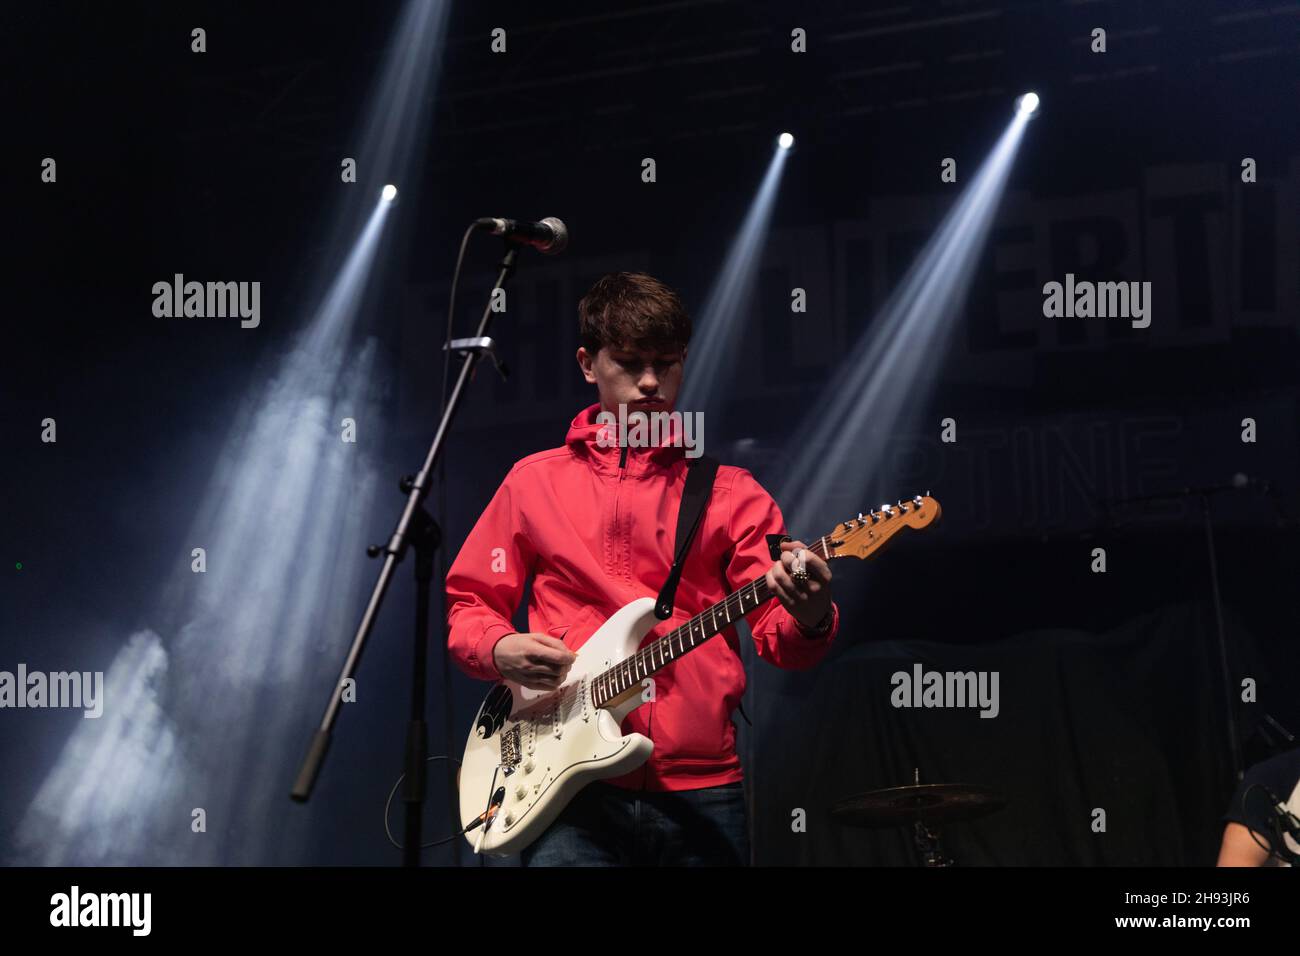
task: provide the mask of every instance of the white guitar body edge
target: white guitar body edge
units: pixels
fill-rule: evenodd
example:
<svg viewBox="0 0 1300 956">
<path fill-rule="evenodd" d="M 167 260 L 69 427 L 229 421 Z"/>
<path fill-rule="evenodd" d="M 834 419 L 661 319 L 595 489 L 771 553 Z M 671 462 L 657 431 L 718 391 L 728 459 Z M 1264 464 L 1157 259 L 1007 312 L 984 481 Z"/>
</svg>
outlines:
<svg viewBox="0 0 1300 956">
<path fill-rule="evenodd" d="M 644 637 L 659 621 L 654 613 L 655 599 L 647 597 L 631 601 L 608 619 L 578 650 L 565 684 L 556 692 L 531 691 L 511 681 L 496 683 L 479 709 L 469 735 L 459 776 L 460 815 L 464 826 L 486 812 L 493 793 L 504 787 L 501 806 L 484 833 L 481 826 L 464 834 L 475 851 L 501 856 L 515 854 L 535 840 L 584 786 L 595 780 L 622 775 L 644 764 L 653 751 L 653 742 L 641 733 L 621 734 L 620 725 L 627 715 L 643 702 L 639 692 L 607 710 L 590 706 L 589 680 L 635 653 Z M 501 722 L 504 712 L 503 688 L 509 691 L 509 716 Z M 563 700 L 557 720 L 555 700 Z"/>
</svg>

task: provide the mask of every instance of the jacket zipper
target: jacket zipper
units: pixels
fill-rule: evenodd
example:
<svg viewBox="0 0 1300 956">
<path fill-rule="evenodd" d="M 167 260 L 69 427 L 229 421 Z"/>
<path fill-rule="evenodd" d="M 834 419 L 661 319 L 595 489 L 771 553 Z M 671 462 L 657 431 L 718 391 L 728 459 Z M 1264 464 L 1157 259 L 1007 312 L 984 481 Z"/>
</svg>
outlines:
<svg viewBox="0 0 1300 956">
<path fill-rule="evenodd" d="M 619 474 L 618 483 L 620 487 L 616 490 L 615 503 L 615 527 L 618 532 L 618 538 L 621 552 L 626 558 L 627 552 L 621 529 L 618 523 L 620 497 L 619 492 L 626 473 L 626 464 L 629 446 L 624 445 L 621 450 L 619 466 Z M 646 716 L 646 735 L 652 738 L 653 710 L 655 701 L 651 699 L 648 703 L 648 708 Z M 644 791 L 648 777 L 648 762 L 639 769 L 640 775 L 640 789 Z"/>
<path fill-rule="evenodd" d="M 615 496 L 614 523 L 616 544 L 621 578 L 626 570 L 627 549 L 621 527 L 620 505 L 621 501 L 621 488 L 625 475 L 629 446 L 625 444 L 621 449 L 620 455 L 618 485 Z"/>
</svg>

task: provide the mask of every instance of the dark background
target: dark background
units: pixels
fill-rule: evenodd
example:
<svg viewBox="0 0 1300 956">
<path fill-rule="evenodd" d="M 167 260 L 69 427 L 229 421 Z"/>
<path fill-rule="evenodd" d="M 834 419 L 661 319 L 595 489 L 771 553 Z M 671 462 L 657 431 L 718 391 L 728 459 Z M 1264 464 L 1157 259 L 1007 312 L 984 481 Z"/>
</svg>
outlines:
<svg viewBox="0 0 1300 956">
<path fill-rule="evenodd" d="M 1297 512 L 1297 304 L 1300 300 L 1299 14 L 1267 3 L 953 3 L 455 4 L 416 138 L 417 168 L 393 210 L 356 334 L 377 342 L 383 418 L 360 450 L 382 479 L 378 496 L 348 503 L 363 517 L 365 543 L 384 539 L 400 504 L 395 478 L 418 467 L 436 420 L 446 293 L 462 228 L 475 216 L 563 217 L 574 239 L 561 259 L 522 255 L 509 317 L 494 327 L 513 378 L 477 377 L 451 443 L 444 513 L 450 556 L 513 460 L 561 443 L 570 417 L 596 398 L 575 367 L 577 298 L 606 270 L 646 269 L 678 288 L 696 318 L 782 129 L 795 131 L 726 418 L 709 451 L 779 487 L 783 457 L 801 450 L 795 427 L 962 186 L 939 182 L 939 160 L 956 156 L 963 175 L 976 169 L 1026 88 L 1042 96 L 934 390 L 914 397 L 922 427 L 875 487 L 838 479 L 860 508 L 929 488 L 945 505 L 944 525 L 868 565 L 835 565 L 844 626 L 831 657 L 815 672 L 786 676 L 753 661 L 743 742 L 758 863 L 912 863 L 907 833 L 841 830 L 824 811 L 843 795 L 922 779 L 998 787 L 1012 802 L 999 816 L 953 829 L 949 852 L 964 864 L 1205 864 L 1213 860 L 1232 783 L 1200 503 L 1127 510 L 1108 526 L 1097 499 L 1224 483 L 1236 472 L 1273 482 L 1281 509 L 1254 492 L 1215 497 L 1213 518 L 1232 682 L 1258 680 L 1259 702 L 1234 704 L 1247 764 L 1272 752 L 1257 730 L 1262 712 L 1297 728 L 1296 528 L 1278 517 Z M 164 580 L 190 563 L 184 531 L 242 399 L 259 392 L 310 316 L 308 303 L 341 255 L 330 224 L 388 180 L 384 169 L 362 168 L 357 184 L 340 183 L 400 6 L 193 5 L 182 11 L 64 4 L 12 10 L 3 41 L 10 134 L 3 154 L 6 242 L 0 669 L 106 669 L 129 634 L 157 619 Z M 260 838 L 191 854 L 184 841 L 64 847 L 67 862 L 395 863 L 378 818 L 401 761 L 411 594 L 404 566 L 364 663 L 365 699 L 346 712 L 314 803 L 233 799 Z M 22 833 L 24 814 L 80 721 L 66 713 L 1 712 L 0 860 L 40 862 L 45 833 Z M 1153 327 L 1042 318 L 1040 285 L 1067 273 L 1154 282 Z M 918 660 L 933 668 L 1001 671 L 1003 714 L 891 709 L 888 676 Z M 262 324 L 154 318 L 150 286 L 173 275 L 262 281 Z M 305 743 L 356 617 L 330 619 L 328 650 L 279 701 L 291 755 Z M 500 250 L 481 239 L 466 260 L 457 330 L 467 335 Z M 457 755 L 482 686 L 455 675 L 450 744 L 434 705 L 432 752 Z M 937 421 L 953 415 L 974 444 L 940 445 Z M 272 792 L 286 795 L 297 758 L 270 768 Z M 809 289 L 809 314 L 788 312 L 792 287 Z M 38 441 L 44 417 L 60 421 L 56 447 Z M 493 57 L 488 32 L 507 29 L 509 54 Z M 788 52 L 792 27 L 808 30 L 809 53 Z M 40 182 L 42 157 L 58 158 L 58 184 Z M 1094 546 L 1108 548 L 1107 574 L 1088 571 Z M 808 810 L 809 833 L 790 833 L 791 809 Z M 657 158 L 659 182 L 640 181 L 641 157 Z M 358 546 L 356 601 L 372 572 Z M 208 53 L 190 52 L 192 27 L 207 29 Z M 1108 52 L 1089 52 L 1095 26 L 1108 30 Z M 1240 441 L 1242 418 L 1259 421 L 1258 442 Z M 1239 180 L 1245 156 L 1258 161 L 1258 183 Z M 1089 829 L 1096 807 L 1107 809 L 1107 833 Z M 106 787 L 120 768 L 87 768 Z M 447 830 L 435 805 L 429 832 Z"/>
</svg>

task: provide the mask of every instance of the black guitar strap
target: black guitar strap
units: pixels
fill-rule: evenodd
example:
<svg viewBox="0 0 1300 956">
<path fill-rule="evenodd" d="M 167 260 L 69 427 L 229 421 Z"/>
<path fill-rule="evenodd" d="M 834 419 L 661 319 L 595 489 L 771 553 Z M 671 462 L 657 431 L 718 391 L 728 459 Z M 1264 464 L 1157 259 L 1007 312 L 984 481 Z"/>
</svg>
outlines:
<svg viewBox="0 0 1300 956">
<path fill-rule="evenodd" d="M 661 620 L 667 620 L 672 613 L 675 594 L 687 553 L 705 513 L 719 464 L 718 460 L 705 454 L 688 462 L 688 471 L 679 511 L 675 540 L 675 558 L 667 579 L 659 595 L 656 606 L 656 616 Z"/>
<path fill-rule="evenodd" d="M 661 621 L 671 617 L 676 589 L 687 554 L 707 507 L 719 462 L 710 456 L 703 455 L 688 463 L 688 472 L 678 516 L 678 521 L 675 538 L 676 555 L 667 580 L 657 600 L 656 615 Z M 746 722 L 753 726 L 741 703 L 739 709 Z"/>
</svg>

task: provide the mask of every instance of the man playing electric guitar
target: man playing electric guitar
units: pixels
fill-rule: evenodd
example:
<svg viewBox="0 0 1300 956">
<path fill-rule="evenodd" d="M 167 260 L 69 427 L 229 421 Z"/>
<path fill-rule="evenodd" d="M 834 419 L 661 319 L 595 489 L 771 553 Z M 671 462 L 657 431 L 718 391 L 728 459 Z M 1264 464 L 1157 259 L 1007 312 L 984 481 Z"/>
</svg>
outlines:
<svg viewBox="0 0 1300 956">
<path fill-rule="evenodd" d="M 692 325 L 676 293 L 644 273 L 615 273 L 601 278 L 579 304 L 580 342 L 576 357 L 586 381 L 597 386 L 599 400 L 572 420 L 564 446 L 527 456 L 514 465 L 467 537 L 446 578 L 450 654 L 464 673 L 487 681 L 512 680 L 531 690 L 553 691 L 564 682 L 579 647 L 618 609 L 634 599 L 658 595 L 674 559 L 674 531 L 687 473 L 686 450 L 670 435 L 647 447 L 622 447 L 601 414 L 672 412 L 682 380 Z M 523 865 L 743 865 L 749 862 L 748 824 L 732 714 L 746 689 L 737 631 L 732 626 L 645 681 L 644 703 L 628 714 L 620 729 L 650 737 L 654 752 L 636 771 L 585 785 L 544 832 L 520 852 Z M 779 600 L 747 615 L 758 656 L 781 668 L 808 669 L 824 658 L 838 630 L 839 612 L 831 598 L 829 566 L 799 541 L 783 542 L 781 560 L 773 563 L 765 536 L 786 533 L 781 511 L 746 469 L 721 465 L 683 567 L 671 618 L 644 639 L 648 642 L 766 572 L 767 583 Z M 532 575 L 528 633 L 516 633 L 511 620 Z"/>
</svg>

